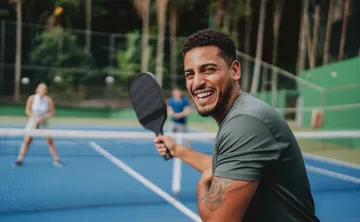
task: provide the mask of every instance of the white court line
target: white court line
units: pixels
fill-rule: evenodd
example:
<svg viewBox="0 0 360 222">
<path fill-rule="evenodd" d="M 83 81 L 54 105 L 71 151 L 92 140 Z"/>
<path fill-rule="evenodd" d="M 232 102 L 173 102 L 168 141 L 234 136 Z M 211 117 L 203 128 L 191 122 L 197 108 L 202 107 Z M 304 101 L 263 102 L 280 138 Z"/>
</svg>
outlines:
<svg viewBox="0 0 360 222">
<path fill-rule="evenodd" d="M 355 183 L 358 184 L 360 184 L 360 178 L 358 178 L 342 174 L 320 168 L 315 167 L 308 165 L 306 165 L 306 169 L 311 172 L 316 173 L 330 177 L 331 177 L 342 180 Z"/>
<path fill-rule="evenodd" d="M 89 143 L 91 147 L 124 171 L 155 193 L 157 194 L 168 202 L 180 211 L 186 215 L 194 221 L 198 222 L 202 221 L 200 217 L 182 204 L 174 198 L 151 182 L 131 168 L 127 165 L 98 145 L 95 142 L 91 141 Z"/>
<path fill-rule="evenodd" d="M 321 156 L 304 152 L 303 151 L 303 156 L 306 158 L 321 162 L 329 163 L 335 165 L 343 167 L 345 167 L 353 169 L 360 170 L 360 165 L 353 163 L 351 163 L 339 160 L 334 159 Z"/>
</svg>

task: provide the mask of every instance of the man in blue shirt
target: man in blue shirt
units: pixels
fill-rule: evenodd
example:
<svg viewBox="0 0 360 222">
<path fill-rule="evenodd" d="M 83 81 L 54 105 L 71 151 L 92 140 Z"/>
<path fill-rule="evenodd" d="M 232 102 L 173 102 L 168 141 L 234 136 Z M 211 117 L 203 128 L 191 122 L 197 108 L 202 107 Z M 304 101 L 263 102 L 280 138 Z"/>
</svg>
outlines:
<svg viewBox="0 0 360 222">
<path fill-rule="evenodd" d="M 190 105 L 189 101 L 186 97 L 182 95 L 182 91 L 178 88 L 174 88 L 172 91 L 172 97 L 169 99 L 168 104 L 168 113 L 171 118 L 169 124 L 169 131 L 171 132 L 175 132 L 182 133 L 187 132 L 187 116 L 189 115 L 190 111 Z"/>
</svg>

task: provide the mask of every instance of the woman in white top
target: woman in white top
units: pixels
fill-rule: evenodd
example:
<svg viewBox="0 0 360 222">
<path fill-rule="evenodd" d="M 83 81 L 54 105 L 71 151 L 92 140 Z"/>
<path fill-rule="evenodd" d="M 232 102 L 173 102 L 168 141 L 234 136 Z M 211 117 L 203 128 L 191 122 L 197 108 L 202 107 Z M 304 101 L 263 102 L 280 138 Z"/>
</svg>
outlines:
<svg viewBox="0 0 360 222">
<path fill-rule="evenodd" d="M 25 110 L 26 114 L 29 118 L 28 123 L 27 121 L 26 129 L 49 129 L 49 119 L 55 115 L 55 109 L 53 101 L 51 97 L 47 96 L 47 85 L 41 82 L 36 89 L 36 94 L 30 96 L 27 101 Z M 25 136 L 24 142 L 22 146 L 17 160 L 14 165 L 16 166 L 20 166 L 23 164 L 23 160 L 25 155 L 32 140 L 32 136 Z M 49 148 L 54 160 L 54 165 L 58 167 L 62 166 L 53 141 L 52 137 L 46 137 L 46 140 L 49 146 Z"/>
</svg>

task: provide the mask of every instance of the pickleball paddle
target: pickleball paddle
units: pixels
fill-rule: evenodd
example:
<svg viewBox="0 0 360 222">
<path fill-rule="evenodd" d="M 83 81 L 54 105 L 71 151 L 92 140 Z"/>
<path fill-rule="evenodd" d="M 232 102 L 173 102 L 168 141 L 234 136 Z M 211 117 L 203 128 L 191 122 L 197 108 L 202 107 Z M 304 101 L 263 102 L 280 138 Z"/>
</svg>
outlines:
<svg viewBox="0 0 360 222">
<path fill-rule="evenodd" d="M 148 72 L 143 72 L 136 75 L 133 79 L 130 85 L 129 92 L 130 99 L 138 119 L 140 123 L 144 128 L 153 132 L 158 136 L 163 134 L 163 127 L 165 122 L 167 118 L 167 107 L 163 93 L 163 92 L 155 77 L 152 73 Z M 168 160 L 172 158 L 172 157 L 168 149 L 163 159 Z"/>
</svg>

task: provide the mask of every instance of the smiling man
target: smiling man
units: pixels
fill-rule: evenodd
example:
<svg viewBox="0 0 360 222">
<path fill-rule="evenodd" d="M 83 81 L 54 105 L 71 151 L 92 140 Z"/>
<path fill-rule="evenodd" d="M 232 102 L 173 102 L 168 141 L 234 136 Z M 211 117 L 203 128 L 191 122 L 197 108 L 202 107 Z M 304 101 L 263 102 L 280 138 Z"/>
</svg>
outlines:
<svg viewBox="0 0 360 222">
<path fill-rule="evenodd" d="M 171 137 L 160 135 L 155 140 L 155 144 L 160 155 L 165 155 L 165 146 L 170 150 L 171 154 L 203 173 L 197 185 L 198 212 L 204 222 L 277 221 L 319 221 L 315 215 L 314 203 L 304 163 L 299 146 L 292 132 L 283 117 L 271 107 L 262 101 L 240 90 L 239 82 L 241 75 L 241 65 L 236 59 L 236 50 L 234 42 L 225 33 L 211 29 L 207 29 L 196 32 L 185 41 L 182 50 L 184 58 L 184 71 L 187 88 L 195 103 L 199 114 L 204 117 L 210 116 L 215 119 L 219 127 L 212 156 L 200 153 L 190 148 L 179 145 Z"/>
</svg>

